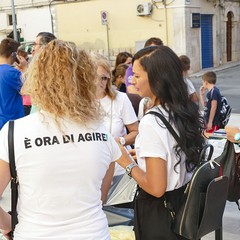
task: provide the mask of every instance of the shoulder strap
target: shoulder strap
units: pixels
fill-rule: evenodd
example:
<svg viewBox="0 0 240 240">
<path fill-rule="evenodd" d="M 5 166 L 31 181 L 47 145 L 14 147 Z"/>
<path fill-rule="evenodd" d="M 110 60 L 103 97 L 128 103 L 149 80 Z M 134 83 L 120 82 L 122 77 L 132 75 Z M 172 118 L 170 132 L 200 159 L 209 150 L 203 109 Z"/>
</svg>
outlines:
<svg viewBox="0 0 240 240">
<path fill-rule="evenodd" d="M 181 140 L 180 142 L 180 137 L 178 136 L 176 132 L 170 124 L 163 115 L 158 112 L 152 111 L 150 111 L 146 114 L 152 114 L 160 118 L 169 131 L 176 141 L 180 147 L 185 153 L 186 155 L 186 151 L 184 150 L 186 150 L 182 145 Z"/>
<path fill-rule="evenodd" d="M 14 147 L 14 121 L 9 121 L 9 125 L 8 138 L 9 157 L 10 170 L 11 176 L 12 178 L 16 179 L 17 175 L 16 170 L 15 160 Z"/>
<path fill-rule="evenodd" d="M 12 179 L 11 180 L 11 213 L 12 219 L 11 217 L 12 226 L 12 230 L 13 232 L 18 221 L 17 218 L 17 212 L 16 207 L 17 209 L 18 193 L 18 180 L 17 175 L 15 162 L 14 145 L 14 121 L 9 121 L 8 138 L 8 145 L 9 157 L 10 171 Z"/>
<path fill-rule="evenodd" d="M 150 111 L 146 114 L 152 114 L 160 118 L 169 131 L 175 139 L 178 144 L 184 153 L 187 155 L 187 151 L 185 147 L 183 146 L 181 140 L 180 142 L 180 137 L 178 136 L 176 132 L 170 124 L 163 115 L 158 112 L 152 111 Z M 206 155 L 207 155 L 207 157 L 206 161 L 209 161 L 211 158 L 214 150 L 212 145 L 210 144 L 205 144 L 205 145 L 201 151 L 199 159 L 200 163 L 201 162 L 204 160 Z M 207 150 L 208 148 L 209 152 L 207 154 Z"/>
</svg>

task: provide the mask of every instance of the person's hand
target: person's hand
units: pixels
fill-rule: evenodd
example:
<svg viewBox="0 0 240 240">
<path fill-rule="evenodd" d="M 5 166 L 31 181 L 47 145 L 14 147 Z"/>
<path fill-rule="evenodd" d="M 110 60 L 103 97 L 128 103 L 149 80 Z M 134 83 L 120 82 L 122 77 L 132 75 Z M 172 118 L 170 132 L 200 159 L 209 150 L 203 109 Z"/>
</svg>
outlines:
<svg viewBox="0 0 240 240">
<path fill-rule="evenodd" d="M 225 127 L 226 135 L 228 140 L 234 143 L 236 142 L 234 138 L 234 136 L 236 133 L 240 133 L 240 132 L 239 128 L 232 126 L 227 126 Z"/>
<path fill-rule="evenodd" d="M 121 155 L 120 159 L 117 160 L 117 163 L 125 169 L 127 165 L 131 164 L 131 163 L 135 162 L 135 161 L 132 156 L 132 154 L 126 149 L 127 148 L 123 146 L 118 142 L 116 141 L 122 153 L 122 157 Z"/>
<path fill-rule="evenodd" d="M 19 63 L 16 63 L 16 67 L 22 72 L 25 72 L 26 71 L 28 66 L 28 61 L 23 57 L 18 55 L 16 56 L 19 61 Z"/>
<path fill-rule="evenodd" d="M 212 122 L 208 122 L 207 126 L 207 130 L 208 130 L 212 129 L 212 125 L 213 127 Z"/>
<path fill-rule="evenodd" d="M 2 235 L 4 236 L 6 240 L 12 240 L 12 239 L 9 234 L 11 231 L 12 230 L 1 230 Z"/>
<path fill-rule="evenodd" d="M 200 95 L 204 95 L 206 90 L 203 85 L 202 87 L 201 85 L 200 90 Z"/>
<path fill-rule="evenodd" d="M 136 150 L 134 149 L 130 149 L 129 152 L 132 157 L 135 161 L 137 161 Z"/>
<path fill-rule="evenodd" d="M 11 215 L 9 213 L 5 212 L 4 213 L 4 221 L 5 225 L 4 223 L 5 228 L 0 230 L 2 231 L 1 232 L 3 236 L 4 236 L 6 240 L 10 240 L 12 239 L 10 235 L 11 231 L 12 231 L 11 224 Z"/>
</svg>

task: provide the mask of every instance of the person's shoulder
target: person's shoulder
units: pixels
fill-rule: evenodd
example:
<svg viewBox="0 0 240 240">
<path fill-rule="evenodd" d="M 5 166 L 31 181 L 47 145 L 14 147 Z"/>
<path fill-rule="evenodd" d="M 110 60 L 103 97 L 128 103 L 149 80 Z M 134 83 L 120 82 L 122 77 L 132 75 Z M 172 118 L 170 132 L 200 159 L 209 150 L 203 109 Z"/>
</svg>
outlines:
<svg viewBox="0 0 240 240">
<path fill-rule="evenodd" d="M 19 70 L 12 66 L 8 65 L 6 65 L 5 69 L 5 73 L 10 76 L 11 75 L 12 76 L 16 76 L 18 77 L 22 74 L 21 73 Z"/>
<path fill-rule="evenodd" d="M 158 122 L 162 122 L 162 121 L 158 116 L 153 113 L 154 112 L 156 112 L 162 115 L 168 120 L 168 115 L 166 111 L 160 106 L 156 107 L 154 107 L 148 110 L 141 120 L 140 123 L 142 122 L 145 123 L 149 123 L 149 122 L 153 123 L 153 124 Z M 157 118 L 157 122 L 156 120 Z"/>
<path fill-rule="evenodd" d="M 220 89 L 218 87 L 214 86 L 214 90 L 215 94 L 219 94 L 220 96 Z"/>
<path fill-rule="evenodd" d="M 121 92 L 117 90 L 116 91 L 117 95 L 116 93 L 116 99 L 119 100 L 123 100 L 128 98 L 127 94 L 123 92 Z"/>
</svg>

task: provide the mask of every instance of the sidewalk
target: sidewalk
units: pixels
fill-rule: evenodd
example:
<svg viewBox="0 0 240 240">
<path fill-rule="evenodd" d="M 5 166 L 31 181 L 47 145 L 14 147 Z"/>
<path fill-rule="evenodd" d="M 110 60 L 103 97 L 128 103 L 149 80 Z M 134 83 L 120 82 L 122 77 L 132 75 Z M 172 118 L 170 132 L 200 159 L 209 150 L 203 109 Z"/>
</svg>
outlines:
<svg viewBox="0 0 240 240">
<path fill-rule="evenodd" d="M 236 203 L 227 201 L 223 217 L 223 240 L 236 240 L 240 239 L 240 212 L 237 207 Z M 240 114 L 238 114 L 232 113 L 228 125 L 240 127 Z M 209 234 L 202 238 L 202 240 L 215 240 L 215 233 L 213 232 Z"/>
<path fill-rule="evenodd" d="M 205 72 L 209 71 L 213 71 L 215 72 L 219 71 L 233 67 L 240 65 L 240 61 L 235 61 L 237 62 L 229 62 L 225 64 L 221 65 L 217 67 L 206 68 L 198 72 L 190 74 L 189 76 L 190 78 L 194 78 L 194 77 L 196 78 L 202 76 Z"/>
</svg>

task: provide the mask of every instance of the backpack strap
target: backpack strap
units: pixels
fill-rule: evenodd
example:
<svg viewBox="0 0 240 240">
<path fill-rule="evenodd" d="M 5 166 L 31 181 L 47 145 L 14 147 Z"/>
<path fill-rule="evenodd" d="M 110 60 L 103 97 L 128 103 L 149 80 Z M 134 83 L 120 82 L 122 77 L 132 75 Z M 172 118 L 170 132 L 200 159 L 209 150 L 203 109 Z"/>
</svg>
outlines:
<svg viewBox="0 0 240 240">
<path fill-rule="evenodd" d="M 14 146 L 14 121 L 9 121 L 8 138 L 8 143 L 9 159 L 11 178 L 11 212 L 12 232 L 13 232 L 18 221 L 17 218 L 17 210 L 16 212 L 18 197 L 18 184 L 19 186 L 18 179 L 16 169 L 15 161 Z"/>
<path fill-rule="evenodd" d="M 170 124 L 163 115 L 158 112 L 152 111 L 150 111 L 146 114 L 151 114 L 156 116 L 160 118 L 166 127 L 174 138 L 180 147 L 185 153 L 186 155 L 186 150 L 184 146 L 183 147 L 181 140 L 180 142 L 180 137 L 178 136 L 176 132 Z"/>
<path fill-rule="evenodd" d="M 182 150 L 186 155 L 187 157 L 187 151 L 185 147 L 186 146 L 183 146 L 179 136 L 178 136 L 176 132 L 170 124 L 163 115 L 158 112 L 154 111 L 150 111 L 146 113 L 149 114 L 151 114 L 156 116 L 160 118 L 169 131 L 176 141 Z M 213 147 L 211 144 L 205 144 L 202 150 L 201 151 L 199 159 L 199 163 L 203 162 L 205 158 L 206 154 L 207 155 L 207 159 L 204 161 L 209 161 L 212 157 L 214 148 Z M 209 149 L 208 153 L 207 150 L 207 149 Z"/>
</svg>

